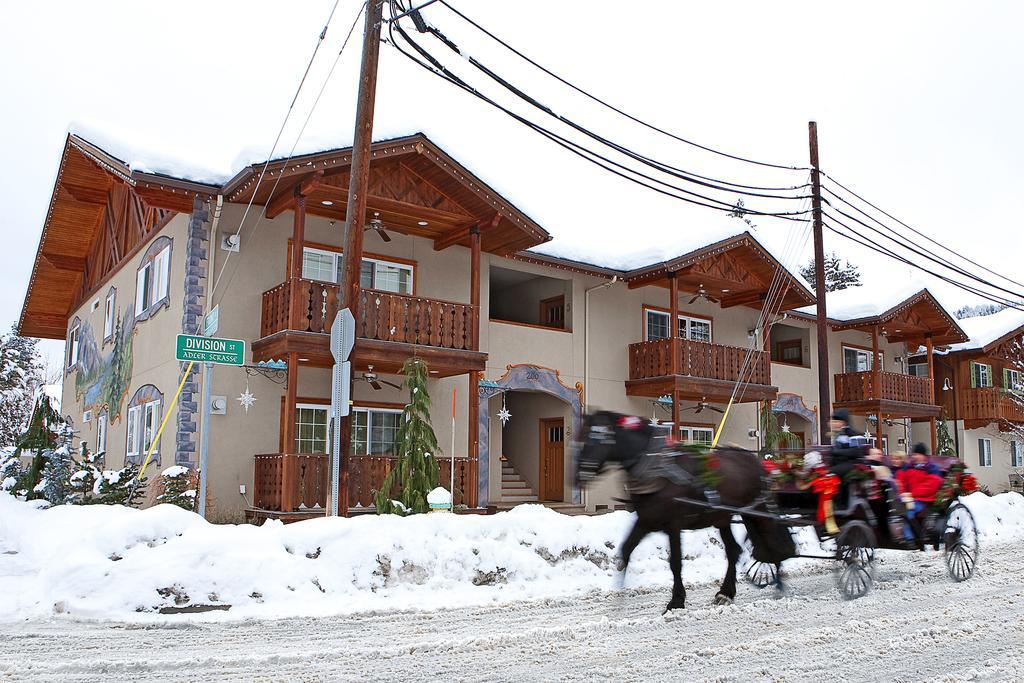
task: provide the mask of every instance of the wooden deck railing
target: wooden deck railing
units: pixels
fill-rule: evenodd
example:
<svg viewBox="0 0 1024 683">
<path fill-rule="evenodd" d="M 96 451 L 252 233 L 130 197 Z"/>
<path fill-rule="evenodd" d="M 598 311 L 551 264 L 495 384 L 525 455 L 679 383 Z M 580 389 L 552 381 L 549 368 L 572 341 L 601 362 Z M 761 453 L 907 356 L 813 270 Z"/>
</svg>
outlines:
<svg viewBox="0 0 1024 683">
<path fill-rule="evenodd" d="M 1017 422 L 1024 422 L 1024 396 L 1012 394 L 1003 389 L 994 387 L 976 388 L 964 390 L 961 396 L 961 408 L 959 418 L 966 420 L 983 420 L 988 422 L 1000 420 L 1005 420 Z"/>
<path fill-rule="evenodd" d="M 835 404 L 875 400 L 889 400 L 928 405 L 935 405 L 933 379 L 885 371 L 878 373 L 878 387 L 874 386 L 874 373 L 870 371 L 839 374 L 835 376 Z"/>
<path fill-rule="evenodd" d="M 360 291 L 356 337 L 461 350 L 478 350 L 479 308 L 473 305 L 366 289 Z M 291 279 L 263 293 L 262 300 L 261 338 L 285 330 L 327 333 L 339 307 L 339 285 L 306 279 Z"/>
<path fill-rule="evenodd" d="M 769 354 L 762 351 L 752 351 L 746 348 L 722 345 L 683 339 L 677 339 L 676 344 L 678 359 L 677 364 L 678 374 L 696 377 L 729 381 L 740 381 L 742 373 L 742 379 L 752 384 L 771 385 Z M 631 381 L 672 375 L 672 340 L 668 338 L 629 344 L 629 374 Z M 747 365 L 744 372 L 745 360 Z"/>
<path fill-rule="evenodd" d="M 254 507 L 266 510 L 292 512 L 301 508 L 326 507 L 329 488 L 329 476 L 328 459 L 326 455 L 265 454 L 255 456 Z M 348 483 L 348 501 L 350 508 L 369 507 L 374 506 L 374 496 L 395 464 L 396 458 L 388 456 L 353 456 L 348 459 L 349 466 Z M 455 505 L 466 504 L 466 492 L 476 485 L 471 479 L 470 459 L 455 458 Z M 451 458 L 440 459 L 440 485 L 448 489 L 451 473 Z M 391 495 L 397 495 L 396 489 Z"/>
</svg>

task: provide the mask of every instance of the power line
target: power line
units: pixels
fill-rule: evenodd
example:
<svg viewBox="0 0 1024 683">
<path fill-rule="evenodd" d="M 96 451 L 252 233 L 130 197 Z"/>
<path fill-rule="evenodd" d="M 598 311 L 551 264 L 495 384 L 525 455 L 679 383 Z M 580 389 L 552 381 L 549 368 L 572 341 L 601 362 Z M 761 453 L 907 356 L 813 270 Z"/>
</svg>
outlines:
<svg viewBox="0 0 1024 683">
<path fill-rule="evenodd" d="M 729 192 L 734 192 L 748 196 L 773 199 L 803 199 L 804 196 L 781 195 L 750 191 L 741 191 L 698 179 L 688 171 L 643 155 L 592 131 L 569 118 L 557 113 L 550 108 L 512 84 L 475 58 L 465 52 L 449 38 L 435 27 L 428 25 L 427 30 L 449 49 L 466 60 L 472 65 L 507 90 L 537 109 L 596 141 L 622 154 L 662 172 L 688 182 L 713 189 Z M 727 183 L 735 187 L 737 185 L 728 181 L 716 181 Z M 806 183 L 800 189 L 807 187 Z"/>
<path fill-rule="evenodd" d="M 577 86 L 533 60 L 458 10 L 445 0 L 440 0 L 442 4 L 455 14 L 505 48 L 538 69 L 584 96 L 606 108 L 617 113 L 642 126 L 678 141 L 723 157 L 761 166 L 786 170 L 810 171 L 809 168 L 758 161 L 744 157 L 720 151 L 684 138 L 647 122 L 613 105 Z M 773 189 L 777 190 L 785 188 L 753 188 L 749 189 Z"/>
<path fill-rule="evenodd" d="M 916 229 L 880 208 L 838 181 L 823 171 L 821 173 L 833 183 L 877 211 L 898 223 L 920 237 L 973 265 L 982 269 L 991 274 L 1015 285 L 1024 287 L 1024 283 L 1014 280 L 991 269 L 948 247 L 922 232 Z M 840 198 L 844 202 L 852 206 L 849 202 Z"/>
<path fill-rule="evenodd" d="M 409 53 L 399 45 L 392 32 L 390 40 L 385 41 L 394 47 L 405 57 L 433 75 L 457 86 L 577 155 L 601 168 L 641 186 L 667 196 L 700 206 L 728 213 L 734 212 L 736 207 L 728 203 L 706 197 L 645 174 L 635 169 L 625 166 L 556 133 L 516 113 L 475 89 L 448 69 L 408 36 L 398 22 L 389 25 L 389 30 L 393 25 L 406 41 L 431 64 L 424 63 Z M 798 220 L 794 217 L 808 212 L 768 212 L 747 208 L 746 212 L 752 215 L 775 217 L 785 220 Z M 686 198 L 654 186 L 627 173 L 688 195 L 704 198 L 719 204 L 719 206 Z"/>
</svg>

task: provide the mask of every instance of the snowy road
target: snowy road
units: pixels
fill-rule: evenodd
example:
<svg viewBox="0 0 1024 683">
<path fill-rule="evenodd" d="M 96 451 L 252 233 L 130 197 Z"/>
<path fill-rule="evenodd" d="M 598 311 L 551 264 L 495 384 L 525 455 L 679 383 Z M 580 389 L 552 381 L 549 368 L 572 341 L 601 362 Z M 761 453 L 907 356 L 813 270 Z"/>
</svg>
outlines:
<svg viewBox="0 0 1024 683">
<path fill-rule="evenodd" d="M 1019 543 L 985 547 L 978 575 L 966 584 L 954 585 L 946 577 L 940 554 L 882 553 L 875 591 L 857 602 L 840 602 L 830 572 L 793 577 L 791 598 L 777 599 L 744 584 L 735 607 L 709 607 L 715 586 L 689 586 L 689 609 L 665 617 L 659 616 L 669 591 L 639 590 L 593 594 L 583 599 L 517 603 L 455 612 L 368 614 L 342 618 L 214 623 L 180 623 L 161 627 L 54 620 L 0 625 L 0 678 L 7 680 L 300 680 L 738 680 L 820 681 L 825 680 L 1020 680 L 1024 675 L 1024 566 Z"/>
</svg>

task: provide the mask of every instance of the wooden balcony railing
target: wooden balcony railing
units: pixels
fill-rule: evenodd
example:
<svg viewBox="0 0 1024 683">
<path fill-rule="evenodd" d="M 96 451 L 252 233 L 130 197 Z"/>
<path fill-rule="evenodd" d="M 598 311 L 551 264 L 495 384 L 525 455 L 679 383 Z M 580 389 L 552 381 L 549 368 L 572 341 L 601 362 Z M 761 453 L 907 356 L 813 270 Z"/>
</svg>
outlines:
<svg viewBox="0 0 1024 683">
<path fill-rule="evenodd" d="M 935 405 L 933 380 L 929 378 L 884 371 L 878 373 L 878 387 L 873 386 L 875 374 L 871 371 L 858 372 L 835 375 L 835 397 L 833 401 L 837 404 L 876 400 L 887 400 L 929 405 Z"/>
<path fill-rule="evenodd" d="M 1012 394 L 1001 388 L 989 387 L 963 390 L 961 398 L 960 418 L 966 420 L 976 420 L 988 422 L 1003 420 L 1018 422 L 1024 422 L 1024 396 Z"/>
<path fill-rule="evenodd" d="M 460 350 L 478 350 L 479 309 L 474 305 L 366 289 L 360 291 L 356 337 Z M 263 293 L 262 302 L 261 338 L 285 330 L 327 333 L 339 307 L 339 285 L 306 279 L 291 279 Z"/>
<path fill-rule="evenodd" d="M 255 456 L 254 507 L 265 510 L 292 512 L 303 508 L 326 507 L 329 488 L 329 476 L 328 459 L 326 455 L 265 454 Z M 348 502 L 350 508 L 373 507 L 375 491 L 380 489 L 386 477 L 393 468 L 396 458 L 388 456 L 353 456 L 348 459 L 349 466 L 348 483 Z M 463 505 L 467 499 L 466 493 L 477 484 L 471 480 L 470 460 L 466 458 L 455 458 L 455 505 Z M 440 484 L 448 489 L 451 473 L 451 458 L 440 459 Z M 396 489 L 391 495 L 397 495 Z"/>
<path fill-rule="evenodd" d="M 771 385 L 769 353 L 743 348 L 683 339 L 676 340 L 678 374 L 696 377 L 729 381 L 740 381 L 742 373 L 743 380 L 752 384 Z M 629 344 L 629 375 L 631 380 L 638 380 L 673 375 L 672 352 L 673 341 L 669 338 Z M 749 354 L 746 370 L 742 370 Z"/>
</svg>

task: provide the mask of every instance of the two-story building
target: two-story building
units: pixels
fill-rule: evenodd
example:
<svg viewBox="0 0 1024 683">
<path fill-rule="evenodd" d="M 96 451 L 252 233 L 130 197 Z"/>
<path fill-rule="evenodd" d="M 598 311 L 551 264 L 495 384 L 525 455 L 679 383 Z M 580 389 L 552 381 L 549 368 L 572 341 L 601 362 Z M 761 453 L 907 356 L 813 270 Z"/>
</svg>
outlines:
<svg viewBox="0 0 1024 683">
<path fill-rule="evenodd" d="M 694 231 L 691 241 L 670 258 L 625 269 L 553 256 L 547 230 L 421 133 L 373 144 L 354 352 L 353 434 L 346 489 L 351 510 L 366 509 L 394 460 L 395 435 L 405 398 L 398 372 L 405 359 L 417 356 L 428 364 L 443 481 L 455 467 L 456 502 L 476 509 L 531 500 L 593 506 L 610 503 L 619 492 L 613 478 L 584 498 L 573 484 L 569 444 L 585 409 L 603 408 L 656 417 L 673 425 L 683 440 L 710 443 L 727 404 L 733 401 L 721 442 L 757 448 L 758 408 L 768 402 L 791 433 L 814 444 L 818 412 L 813 319 L 805 312 L 815 299 L 802 280 L 747 231 Z M 91 448 L 104 451 L 108 467 L 141 460 L 153 448 L 156 467 L 198 464 L 202 376 L 197 367 L 185 381 L 179 401 L 169 408 L 186 369 L 173 358 L 176 334 L 196 332 L 213 304 L 219 307 L 219 336 L 247 341 L 246 367 L 217 366 L 212 374 L 209 461 L 210 517 L 306 516 L 326 505 L 330 371 L 329 330 L 339 306 L 350 149 L 335 149 L 275 162 L 247 167 L 231 178 L 176 177 L 137 169 L 74 134 L 64 150 L 20 324 L 23 335 L 67 339 L 64 409 Z M 909 350 L 966 341 L 966 335 L 926 290 L 872 297 L 877 309 L 858 312 L 851 304 L 862 292 L 830 294 L 830 363 L 835 373 L 835 402 L 866 418 L 876 439 L 909 442 L 908 420 L 931 420 L 940 414 L 930 376 L 920 377 L 906 360 Z M 168 409 L 170 422 L 155 447 L 157 432 Z M 761 314 L 771 308 L 767 334 Z"/>
</svg>

